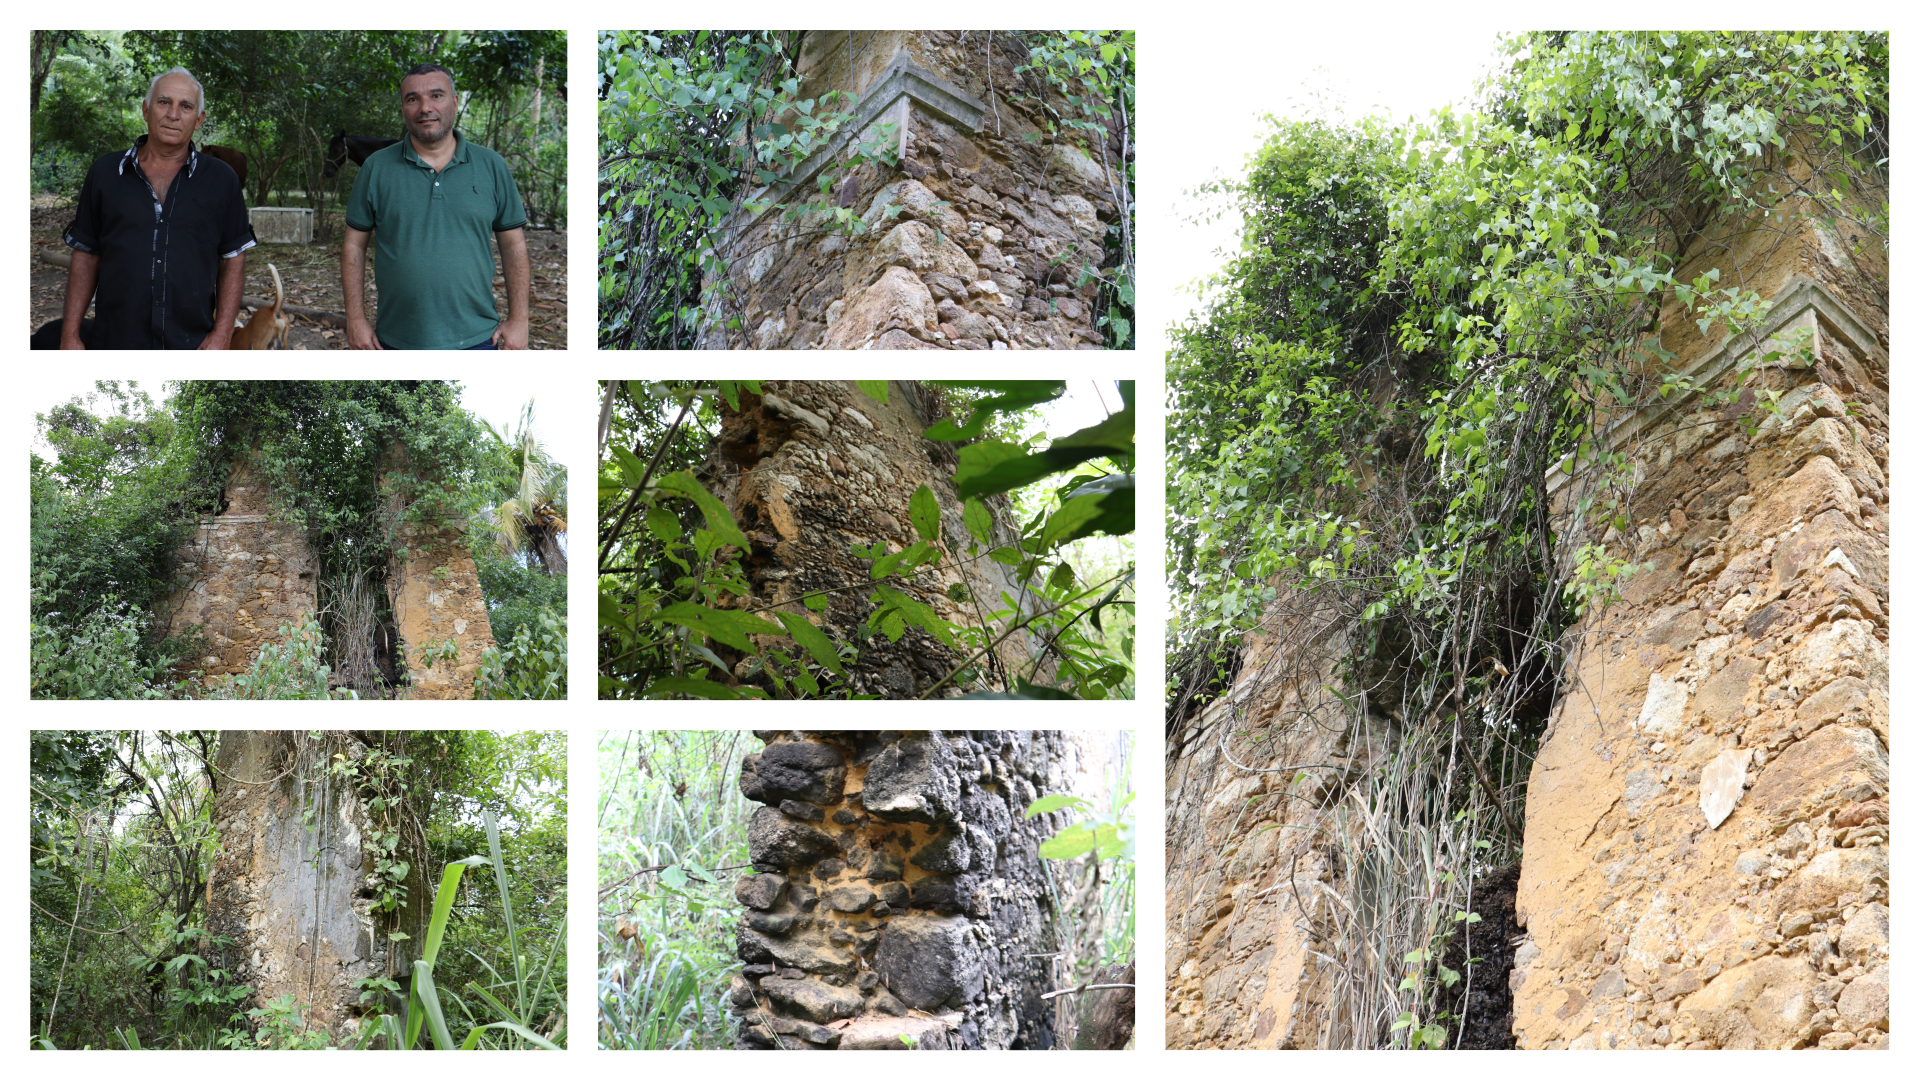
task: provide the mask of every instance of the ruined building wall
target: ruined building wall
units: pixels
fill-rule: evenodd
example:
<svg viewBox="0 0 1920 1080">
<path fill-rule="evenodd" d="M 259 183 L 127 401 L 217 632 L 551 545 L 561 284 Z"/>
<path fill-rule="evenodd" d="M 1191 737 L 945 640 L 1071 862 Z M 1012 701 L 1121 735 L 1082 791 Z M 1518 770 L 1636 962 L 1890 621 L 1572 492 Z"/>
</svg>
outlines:
<svg viewBox="0 0 1920 1080">
<path fill-rule="evenodd" d="M 1166 881 L 1166 1039 L 1168 1048 L 1310 1049 L 1327 1045 L 1329 970 L 1313 953 L 1331 951 L 1317 941 L 1339 864 L 1326 847 L 1327 810 L 1369 767 L 1369 733 L 1325 687 L 1339 678 L 1330 662 L 1315 670 L 1297 670 L 1278 642 L 1298 640 L 1331 626 L 1308 608 L 1290 613 L 1276 604 L 1268 635 L 1251 635 L 1234 686 L 1184 725 L 1168 747 Z M 1298 784 L 1299 762 L 1315 763 Z M 1323 655 L 1338 657 L 1337 644 Z"/>
<path fill-rule="evenodd" d="M 1883 1046 L 1888 1016 L 1888 349 L 1883 254 L 1850 231 L 1791 216 L 1787 235 L 1755 229 L 1710 249 L 1678 277 L 1715 267 L 1775 302 L 1765 325 L 1733 341 L 1705 340 L 1677 307 L 1665 313 L 1661 343 L 1708 382 L 1727 387 L 1735 366 L 1804 341 L 1808 351 L 1763 368 L 1764 386 L 1783 392 L 1777 410 L 1757 407 L 1752 389 L 1722 408 L 1696 397 L 1616 427 L 1614 444 L 1633 453 L 1642 477 L 1632 494 L 1631 527 L 1604 535 L 1612 554 L 1644 564 L 1619 601 L 1569 632 L 1561 701 L 1532 770 L 1517 915 L 1527 930 L 1513 973 L 1516 1040 L 1524 1048 Z M 1562 517 L 1563 540 L 1583 540 L 1583 523 Z"/>
<path fill-rule="evenodd" d="M 267 482 L 244 459 L 234 465 L 225 489 L 226 505 L 222 513 L 202 520 L 194 541 L 180 553 L 185 581 L 169 599 L 169 633 L 176 633 L 195 624 L 205 629 L 208 649 L 204 655 L 182 663 L 182 668 L 202 670 L 208 678 L 244 672 L 263 646 L 280 642 L 279 626 L 296 622 L 317 608 L 316 561 L 300 529 L 274 521 Z"/>
<path fill-rule="evenodd" d="M 315 784 L 306 777 L 325 774 L 325 754 L 288 772 L 305 732 L 224 731 L 216 761 L 220 773 L 213 817 L 221 848 L 209 881 L 208 932 L 233 940 L 213 967 L 223 967 L 256 991 L 241 1008 L 260 1007 L 291 994 L 312 1029 L 327 1031 L 336 1045 L 358 1033 L 360 979 L 406 976 L 423 933 L 428 900 L 426 878 L 417 858 L 408 883 L 409 901 L 396 918 L 377 918 L 370 910 L 374 892 L 365 884 L 373 859 L 362 852 L 362 837 L 369 831 L 367 814 L 347 782 L 331 777 Z M 349 737 L 338 745 L 330 738 L 324 745 L 357 761 L 367 748 Z M 396 928 L 410 937 L 395 943 L 386 936 Z"/>
<path fill-rule="evenodd" d="M 1743 362 L 1757 367 L 1744 395 L 1710 409 L 1700 394 L 1616 420 L 1614 444 L 1637 455 L 1630 528 L 1601 535 L 1614 555 L 1643 564 L 1618 601 L 1568 632 L 1560 702 L 1531 773 L 1514 929 L 1524 928 L 1510 977 L 1516 1045 L 1530 1047 L 1884 1045 L 1888 996 L 1888 352 L 1884 255 L 1863 238 L 1790 215 L 1710 242 L 1677 276 L 1688 280 L 1708 269 L 1774 302 L 1766 321 L 1740 339 L 1706 338 L 1676 300 L 1663 314 L 1660 344 L 1710 388 L 1727 389 Z M 1323 656 L 1343 651 L 1300 598 L 1285 596 L 1267 614 L 1270 637 L 1252 635 L 1229 691 L 1184 722 L 1167 746 L 1167 1046 L 1281 1048 L 1325 1045 L 1330 985 L 1340 973 L 1318 959 L 1339 869 L 1325 849 L 1330 807 L 1365 771 L 1372 726 L 1318 689 L 1336 681 L 1333 670 L 1305 671 L 1273 642 L 1311 640 Z M 1576 486 L 1555 476 L 1563 552 L 1588 538 L 1564 505 Z M 1756 405 L 1755 383 L 1780 392 L 1778 412 Z"/>
<path fill-rule="evenodd" d="M 860 96 L 844 136 L 764 193 L 781 202 L 821 199 L 815 177 L 853 141 L 873 138 L 872 125 L 891 123 L 900 165 L 866 165 L 835 189 L 834 202 L 853 211 L 867 229 L 854 236 L 832 230 L 834 207 L 789 221 L 782 209 L 737 214 L 721 227 L 734 297 L 724 314 L 740 317 L 741 330 L 729 331 L 723 318 L 700 342 L 704 348 L 1061 349 L 1098 347 L 1102 337 L 1091 322 L 1096 283 L 1076 286 L 1083 261 L 1101 266 L 1107 224 L 1115 219 L 1125 186 L 1117 140 L 1084 142 L 1083 133 L 1067 133 L 1054 142 L 1008 91 L 1027 89 L 1014 73 L 1025 52 L 1010 35 L 977 31 L 808 31 L 798 60 L 802 99 L 846 89 Z"/>
<path fill-rule="evenodd" d="M 940 540 L 948 555 L 939 570 L 930 565 L 910 576 L 886 581 L 953 623 L 980 626 L 983 613 L 1004 608 L 1000 595 L 1031 604 L 1006 567 L 981 557 L 957 567 L 971 541 L 952 479 L 955 466 L 951 445 L 930 442 L 919 435 L 932 422 L 929 392 L 913 383 L 891 382 L 886 404 L 871 398 L 847 381 L 763 381 L 764 396 L 742 392 L 737 412 L 721 402 L 722 428 L 711 447 L 701 480 L 728 508 L 753 546 L 742 563 L 752 594 L 737 601 L 743 608 L 776 604 L 819 625 L 837 642 L 854 642 L 871 609 L 869 588 L 853 588 L 830 595 L 828 611 L 812 612 L 794 597 L 870 581 L 869 562 L 850 555 L 850 546 L 883 542 L 895 553 L 919 541 L 908 515 L 909 500 L 923 482 L 934 492 L 941 508 Z M 916 698 L 942 680 L 967 654 L 946 647 L 919 628 L 910 628 L 897 644 L 878 632 L 864 642 L 858 667 L 851 669 L 855 692 L 891 698 Z M 1008 671 L 1027 673 L 1039 644 L 1022 630 L 999 647 L 999 664 Z M 1018 539 L 996 516 L 995 545 Z M 741 659 L 735 674 L 746 675 L 748 661 Z M 938 695 L 957 693 L 949 683 Z"/>
<path fill-rule="evenodd" d="M 742 1048 L 835 1049 L 904 1049 L 903 1033 L 925 1048 L 1049 1049 L 1055 1039 L 1046 956 L 1055 946 L 1052 899 L 1037 845 L 1065 822 L 1056 814 L 1022 820 L 1025 807 L 1044 793 L 1092 794 L 1088 780 L 1112 762 L 1099 739 L 1048 731 L 910 732 L 764 732 L 755 732 L 767 746 L 742 764 L 741 793 L 762 805 L 749 820 L 750 856 L 756 872 L 737 881 L 736 896 L 746 909 L 736 936 L 742 967 L 727 992 Z"/>
<path fill-rule="evenodd" d="M 485 651 L 495 646 L 485 597 L 480 586 L 477 568 L 465 543 L 465 527 L 458 523 L 409 522 L 399 525 L 398 546 L 406 555 L 390 558 L 387 586 L 399 634 L 407 649 L 407 668 L 412 687 L 402 695 L 417 700 L 462 700 L 472 698 L 480 660 Z M 422 653 L 451 641 L 455 646 L 455 656 L 427 663 Z"/>
</svg>

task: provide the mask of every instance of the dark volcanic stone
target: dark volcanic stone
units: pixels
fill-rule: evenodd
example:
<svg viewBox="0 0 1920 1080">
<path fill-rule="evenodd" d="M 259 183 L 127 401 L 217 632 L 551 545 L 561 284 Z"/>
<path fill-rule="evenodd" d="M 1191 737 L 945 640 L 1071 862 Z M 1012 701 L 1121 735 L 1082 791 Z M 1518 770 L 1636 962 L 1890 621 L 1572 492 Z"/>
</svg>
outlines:
<svg viewBox="0 0 1920 1080">
<path fill-rule="evenodd" d="M 904 867 L 900 856 L 896 853 L 882 849 L 873 852 L 867 866 L 865 876 L 870 881 L 876 883 L 900 881 L 903 875 Z"/>
<path fill-rule="evenodd" d="M 770 909 L 776 905 L 786 890 L 788 880 L 781 874 L 753 874 L 741 877 L 735 884 L 735 898 L 745 907 L 763 911 Z"/>
<path fill-rule="evenodd" d="M 756 911 L 751 911 L 745 917 L 746 924 L 756 931 L 773 936 L 783 936 L 792 931 L 794 923 L 794 916 L 773 914 Z"/>
<path fill-rule="evenodd" d="M 780 801 L 779 808 L 781 812 L 795 819 L 818 823 L 824 821 L 825 811 L 820 807 L 790 799 Z"/>
<path fill-rule="evenodd" d="M 960 873 L 968 869 L 971 853 L 964 833 L 956 829 L 936 836 L 918 850 L 910 859 L 913 864 L 935 873 Z"/>
<path fill-rule="evenodd" d="M 834 812 L 833 819 L 837 824 L 844 826 L 853 826 L 859 819 L 859 815 L 850 808 L 842 807 Z"/>
<path fill-rule="evenodd" d="M 814 877 L 823 881 L 839 875 L 845 870 L 845 863 L 837 858 L 831 858 L 821 861 L 814 869 Z"/>
<path fill-rule="evenodd" d="M 887 821 L 912 821 L 933 824 L 950 823 L 959 804 L 958 761 L 945 739 L 937 732 L 907 734 L 877 755 L 869 767 L 862 793 L 867 812 Z"/>
<path fill-rule="evenodd" d="M 958 1005 L 979 993 L 983 980 L 982 962 L 968 935 L 968 921 L 961 917 L 917 916 L 895 919 L 882 937 L 872 965 L 893 994 L 909 1007 L 935 1012 L 950 1001 Z"/>
<path fill-rule="evenodd" d="M 775 742 L 759 754 L 750 756 L 743 761 L 740 784 L 743 795 L 751 800 L 774 806 L 787 798 L 824 805 L 838 804 L 843 798 L 846 770 L 839 752 L 827 745 L 813 742 Z"/>
<path fill-rule="evenodd" d="M 893 908 L 904 909 L 909 906 L 909 891 L 905 885 L 897 882 L 882 885 L 877 891 L 881 901 Z"/>
<path fill-rule="evenodd" d="M 836 853 L 837 847 L 832 837 L 808 824 L 793 820 L 772 807 L 763 807 L 755 811 L 750 821 L 748 836 L 751 861 L 757 866 L 791 866 L 813 862 Z"/>
<path fill-rule="evenodd" d="M 795 982 L 777 981 L 766 984 L 762 989 L 769 999 L 790 1011 L 817 1023 L 829 1023 L 834 1020 L 856 1015 L 862 1007 L 862 997 L 858 992 L 848 988 L 830 986 L 817 979 L 805 979 Z"/>
<path fill-rule="evenodd" d="M 875 903 L 875 894 L 870 888 L 858 885 L 847 885 L 832 889 L 826 895 L 827 905 L 837 911 L 851 914 L 864 912 Z"/>
<path fill-rule="evenodd" d="M 928 877 L 916 883 L 912 886 L 910 908 L 930 910 L 943 915 L 959 913 L 970 906 L 973 892 L 970 882 L 964 878 L 944 877 Z"/>
<path fill-rule="evenodd" d="M 809 886 L 794 884 L 791 888 L 791 897 L 794 904 L 803 912 L 812 912 L 816 905 L 818 897 L 818 891 Z"/>
</svg>

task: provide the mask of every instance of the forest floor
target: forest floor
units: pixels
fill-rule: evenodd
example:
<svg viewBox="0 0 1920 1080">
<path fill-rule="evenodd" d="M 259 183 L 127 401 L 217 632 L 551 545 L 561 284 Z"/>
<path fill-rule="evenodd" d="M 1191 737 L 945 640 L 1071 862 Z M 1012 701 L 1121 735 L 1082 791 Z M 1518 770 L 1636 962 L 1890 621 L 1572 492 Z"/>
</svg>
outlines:
<svg viewBox="0 0 1920 1080">
<path fill-rule="evenodd" d="M 309 244 L 264 244 L 247 252 L 245 295 L 270 300 L 274 293 L 269 261 L 279 269 L 288 303 L 338 313 L 344 313 L 340 267 L 340 214 L 324 213 L 319 229 L 322 239 Z M 529 348 L 564 349 L 567 344 L 568 269 L 566 230 L 527 230 L 526 235 L 532 278 Z M 62 315 L 68 269 L 45 262 L 41 255 L 69 251 L 60 237 L 75 214 L 71 204 L 44 194 L 31 200 L 30 251 L 31 331 Z M 288 349 L 345 349 L 345 331 L 306 316 L 293 315 Z M 494 283 L 497 310 L 503 318 L 507 310 L 504 280 L 497 272 Z M 368 317 L 377 317 L 377 292 L 369 273 L 366 289 Z"/>
</svg>

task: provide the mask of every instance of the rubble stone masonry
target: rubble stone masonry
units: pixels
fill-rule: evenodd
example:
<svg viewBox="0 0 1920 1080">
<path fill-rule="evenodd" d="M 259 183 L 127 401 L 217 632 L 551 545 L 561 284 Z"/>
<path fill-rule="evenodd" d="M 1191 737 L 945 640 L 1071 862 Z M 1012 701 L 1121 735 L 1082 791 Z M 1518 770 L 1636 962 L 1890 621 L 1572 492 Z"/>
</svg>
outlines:
<svg viewBox="0 0 1920 1080">
<path fill-rule="evenodd" d="M 1022 98 L 1023 82 L 1013 74 L 1025 54 L 1010 36 L 979 31 L 811 31 L 805 37 L 798 63 L 802 99 L 847 89 L 860 97 L 839 139 L 760 195 L 784 204 L 756 215 L 743 210 L 721 228 L 735 299 L 724 309 L 742 328 L 729 331 L 724 318 L 700 343 L 705 348 L 803 349 L 1097 349 L 1102 337 L 1092 324 L 1096 283 L 1079 284 L 1082 263 L 1101 266 L 1107 227 L 1120 211 L 1125 182 L 1117 148 L 1077 133 L 1057 139 L 1044 135 Z M 783 207 L 795 201 L 823 201 L 814 178 L 856 143 L 877 138 L 885 123 L 900 166 L 874 163 L 855 171 L 833 191 L 833 205 L 793 218 Z M 856 234 L 830 227 L 837 208 L 852 209 L 863 226 Z"/>
</svg>

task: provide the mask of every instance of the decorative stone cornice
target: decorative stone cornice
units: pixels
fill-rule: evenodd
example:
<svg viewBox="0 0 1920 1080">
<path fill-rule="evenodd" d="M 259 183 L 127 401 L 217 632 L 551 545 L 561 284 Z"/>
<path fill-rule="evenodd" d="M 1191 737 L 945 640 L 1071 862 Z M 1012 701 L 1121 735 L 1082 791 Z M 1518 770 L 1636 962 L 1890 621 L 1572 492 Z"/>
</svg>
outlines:
<svg viewBox="0 0 1920 1080">
<path fill-rule="evenodd" d="M 745 228 L 795 190 L 806 185 L 866 129 L 897 108 L 897 134 L 904 148 L 908 105 L 914 105 L 970 132 L 978 129 L 984 118 L 987 105 L 912 61 L 904 52 L 894 61 L 857 104 L 848 119 L 825 144 L 784 177 L 749 194 L 744 205 L 723 220 L 717 231 L 725 235 Z M 761 210 L 748 208 L 759 203 Z"/>
<path fill-rule="evenodd" d="M 1709 387 L 1750 355 L 1775 345 L 1776 339 L 1795 331 L 1824 329 L 1864 356 L 1878 351 L 1877 338 L 1826 286 L 1812 277 L 1801 275 L 1791 279 L 1773 299 L 1769 311 L 1756 326 L 1721 343 L 1679 373 L 1691 376 L 1695 387 Z M 1607 426 L 1600 440 L 1609 452 L 1678 414 L 1701 394 L 1697 388 L 1634 411 Z M 1819 359 L 1819 334 L 1811 334 L 1810 358 L 1791 356 L 1755 367 L 1807 367 Z M 1549 496 L 1557 493 L 1571 478 L 1558 463 L 1548 470 L 1546 479 Z"/>
</svg>

